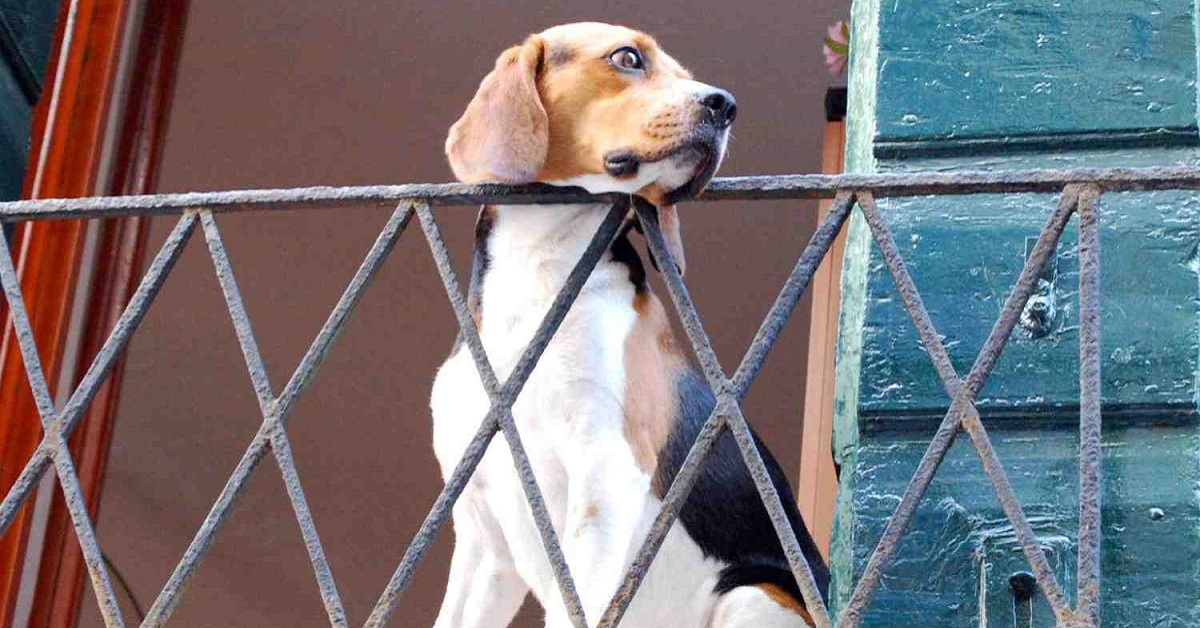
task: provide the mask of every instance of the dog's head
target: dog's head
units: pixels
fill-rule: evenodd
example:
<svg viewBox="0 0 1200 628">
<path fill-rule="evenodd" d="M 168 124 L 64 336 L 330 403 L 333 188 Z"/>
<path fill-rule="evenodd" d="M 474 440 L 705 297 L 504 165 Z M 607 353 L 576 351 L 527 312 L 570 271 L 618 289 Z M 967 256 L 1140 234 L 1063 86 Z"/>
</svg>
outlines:
<svg viewBox="0 0 1200 628">
<path fill-rule="evenodd" d="M 662 225 L 678 246 L 678 222 L 671 204 L 699 193 L 715 173 L 723 157 L 730 126 L 737 113 L 734 97 L 724 90 L 695 81 L 679 63 L 658 47 L 650 36 L 622 27 L 596 23 L 577 23 L 549 29 L 502 53 L 465 112 L 450 130 L 445 149 L 456 177 L 465 182 L 527 183 L 537 181 L 581 186 L 592 192 L 640 192 L 660 207 Z M 677 257 L 682 263 L 682 249 L 675 245 Z"/>
</svg>

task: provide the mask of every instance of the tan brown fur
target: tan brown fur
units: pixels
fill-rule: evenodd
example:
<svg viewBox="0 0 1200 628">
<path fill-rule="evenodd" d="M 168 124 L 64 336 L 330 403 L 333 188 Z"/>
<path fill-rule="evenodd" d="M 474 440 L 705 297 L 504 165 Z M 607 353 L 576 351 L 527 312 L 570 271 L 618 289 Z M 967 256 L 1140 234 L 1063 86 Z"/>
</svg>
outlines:
<svg viewBox="0 0 1200 628">
<path fill-rule="evenodd" d="M 450 129 L 446 144 L 446 152 L 455 175 L 461 180 L 470 182 L 489 181 L 504 183 L 522 183 L 534 180 L 546 157 L 548 140 L 547 117 L 539 96 L 536 80 L 544 55 L 544 42 L 535 35 L 528 38 L 524 44 L 510 48 L 500 55 L 492 72 L 485 77 L 464 114 Z"/>
<path fill-rule="evenodd" d="M 625 344 L 625 365 L 626 377 L 624 434 L 634 453 L 636 464 L 645 472 L 653 474 L 657 466 L 658 454 L 670 434 L 677 416 L 677 398 L 676 379 L 685 362 L 678 350 L 665 310 L 659 300 L 647 291 L 635 295 L 634 304 L 637 318 Z"/>
<path fill-rule="evenodd" d="M 783 589 L 777 585 L 769 583 L 754 585 L 765 593 L 771 599 L 782 607 L 800 615 L 807 625 L 811 626 L 815 625 L 813 618 L 801 602 L 797 600 Z"/>
<path fill-rule="evenodd" d="M 612 149 L 630 149 L 643 155 L 666 154 L 675 146 L 677 140 L 692 122 L 697 109 L 685 102 L 673 102 L 664 96 L 670 92 L 673 81 L 692 78 L 674 59 L 660 50 L 654 39 L 642 33 L 609 25 L 584 23 L 555 28 L 542 34 L 552 48 L 571 50 L 570 62 L 548 68 L 538 80 L 539 91 L 548 117 L 550 136 L 547 156 L 538 180 L 563 180 L 581 175 L 604 173 L 603 155 Z M 623 45 L 635 46 L 645 56 L 649 70 L 648 79 L 634 81 L 612 68 L 606 57 L 612 50 Z"/>
<path fill-rule="evenodd" d="M 654 39 L 643 33 L 607 24 L 581 23 L 552 28 L 504 52 L 483 82 L 467 110 L 451 130 L 445 149 L 457 177 L 464 182 L 492 181 L 506 183 L 564 180 L 585 174 L 604 174 L 603 156 L 614 149 L 632 150 L 647 157 L 672 153 L 701 111 L 693 102 L 673 92 L 676 82 L 692 77 L 676 60 L 660 50 Z M 634 79 L 613 68 L 607 57 L 616 47 L 635 46 L 647 60 L 647 76 Z"/>
</svg>

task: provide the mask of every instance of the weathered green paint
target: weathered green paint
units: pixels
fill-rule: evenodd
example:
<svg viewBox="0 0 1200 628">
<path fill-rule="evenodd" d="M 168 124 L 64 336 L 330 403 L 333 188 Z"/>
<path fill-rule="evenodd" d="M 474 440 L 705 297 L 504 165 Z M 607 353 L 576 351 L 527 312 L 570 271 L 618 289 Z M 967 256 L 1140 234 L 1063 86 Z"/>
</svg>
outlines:
<svg viewBox="0 0 1200 628">
<path fill-rule="evenodd" d="M 865 274 L 870 242 L 865 220 L 856 211 L 850 218 L 844 258 L 835 379 L 834 433 L 832 441 L 835 463 L 842 469 L 856 469 L 859 444 L 857 404 L 862 343 L 862 331 L 866 291 Z M 874 116 L 877 80 L 878 0 L 857 0 L 852 5 L 852 45 L 850 49 L 846 131 L 845 170 L 849 172 L 874 172 L 873 140 L 875 127 Z M 833 525 L 829 564 L 831 573 L 830 611 L 835 613 L 848 602 L 854 580 L 855 521 L 853 504 L 855 473 L 842 473 Z"/>
<path fill-rule="evenodd" d="M 1044 168 L 1196 162 L 1196 10 L 1192 2 L 1097 2 L 860 0 L 854 4 L 846 169 L 850 172 Z M 1102 202 L 1102 297 L 1104 409 L 1103 620 L 1105 626 L 1200 626 L 1200 424 L 1196 412 L 1200 351 L 1200 196 L 1172 193 L 1106 194 Z M 843 277 L 834 446 L 842 471 L 832 562 L 835 609 L 844 602 L 949 402 L 862 224 L 852 224 Z M 1032 331 L 1019 327 L 981 396 L 981 412 L 1018 494 L 1069 596 L 1073 597 L 1078 500 L 1077 239 L 1074 220 L 1060 245 L 1049 290 L 1057 315 Z M 1013 626 L 1009 574 L 1027 568 L 972 449 L 964 437 L 949 453 L 880 589 L 866 626 Z M 1044 195 L 987 196 L 881 200 L 911 273 L 960 373 L 966 375 L 1022 265 L 1028 239 L 1036 236 L 1054 202 Z M 1054 625 L 1045 602 L 1038 597 L 1034 626 Z"/>
<path fill-rule="evenodd" d="M 1200 625 L 1200 603 L 1196 583 L 1200 562 L 1200 535 L 1195 524 L 1200 517 L 1194 491 L 1200 478 L 1194 453 L 1200 445 L 1195 426 L 1110 428 L 1105 430 L 1103 511 L 1104 559 L 1103 602 L 1105 627 L 1180 627 Z M 864 624 L 868 626 L 1012 626 L 1012 597 L 1006 586 L 1010 574 L 1028 569 L 1009 525 L 990 491 L 981 483 L 978 458 L 965 438 L 956 442 L 940 469 Z M 1069 591 L 1074 591 L 1078 466 L 1072 452 L 1078 445 L 1074 430 L 992 427 L 991 437 L 1060 582 Z M 854 472 L 858 486 L 871 488 L 856 493 L 855 562 L 864 563 L 928 441 L 921 432 L 904 432 L 865 440 Z M 1035 604 L 1035 626 L 1042 628 L 1055 625 L 1047 603 L 1039 597 Z"/>
<path fill-rule="evenodd" d="M 1109 406 L 1184 408 L 1189 415 L 1195 411 L 1196 341 L 1178 335 L 1196 324 L 1197 245 L 1200 241 L 1200 197 L 1191 192 L 1107 194 L 1102 203 L 1103 356 L 1103 401 Z M 967 372 L 1024 263 L 1026 240 L 1035 238 L 1055 202 L 1051 197 L 1034 195 L 990 195 L 967 199 L 946 197 L 886 200 L 883 204 L 926 306 L 960 372 Z M 1077 232 L 1069 228 L 1061 240 L 1056 260 L 1057 272 L 1049 293 L 1055 315 L 1036 335 L 1020 325 L 979 399 L 981 408 L 1001 409 L 1018 416 L 1027 408 L 1042 415 L 1055 406 L 1078 404 L 1077 265 Z M 918 415 L 932 410 L 940 422 L 947 398 L 884 269 L 875 266 L 869 270 L 859 412 L 884 417 Z M 989 159 L 986 168 L 1016 168 L 1161 164 L 1188 160 L 1192 149 L 1147 151 L 1081 152 L 1054 156 L 1018 155 Z M 976 169 L 986 166 L 970 158 L 909 161 L 883 164 L 890 170 L 911 170 L 960 165 Z"/>
<path fill-rule="evenodd" d="M 1144 132 L 1175 134 L 1194 143 L 1196 139 L 1195 94 L 1194 36 L 1191 4 L 1177 1 L 1129 0 L 1102 2 L 1095 0 L 1020 1 L 964 0 L 919 3 L 903 0 L 880 5 L 880 85 L 877 142 L 919 141 L 1009 136 L 1104 135 Z"/>
<path fill-rule="evenodd" d="M 0 200 L 14 200 L 19 198 L 29 153 L 33 109 L 50 53 L 59 3 L 49 0 L 0 0 Z"/>
</svg>

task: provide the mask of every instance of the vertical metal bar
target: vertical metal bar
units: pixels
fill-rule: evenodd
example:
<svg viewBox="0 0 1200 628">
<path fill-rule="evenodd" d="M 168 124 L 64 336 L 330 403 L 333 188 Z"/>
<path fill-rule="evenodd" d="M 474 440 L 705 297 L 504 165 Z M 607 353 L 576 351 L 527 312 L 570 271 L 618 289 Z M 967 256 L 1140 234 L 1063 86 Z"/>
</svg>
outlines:
<svg viewBox="0 0 1200 628">
<path fill-rule="evenodd" d="M 216 534 L 225 522 L 232 506 L 244 491 L 248 480 L 264 456 L 267 445 L 267 437 L 260 431 L 256 435 L 245 452 L 178 563 L 143 620 L 140 628 L 157 628 L 163 626 L 177 608 L 188 582 L 202 559 L 209 551 Z"/>
<path fill-rule="evenodd" d="M 658 260 L 668 291 L 685 332 L 692 346 L 706 380 L 714 395 L 719 398 L 731 389 L 731 383 L 722 368 L 684 283 L 662 238 L 658 223 L 657 208 L 648 201 L 637 196 L 634 200 L 634 206 L 652 251 Z M 657 232 L 657 237 L 651 236 L 651 231 Z M 666 272 L 671 268 L 676 272 Z"/>
<path fill-rule="evenodd" d="M 64 438 L 68 438 L 83 414 L 83 410 L 89 405 L 134 332 L 138 328 L 190 238 L 198 221 L 198 212 L 187 211 L 180 218 L 147 268 L 142 280 L 88 369 L 61 411 L 58 420 Z"/>
<path fill-rule="evenodd" d="M 204 210 L 201 214 L 201 221 L 214 265 L 243 354 L 245 362 L 259 401 L 263 422 L 260 432 L 268 435 L 268 440 L 282 474 L 290 501 L 308 551 L 321 596 L 332 626 L 339 628 L 347 626 L 343 605 L 332 578 L 331 572 L 305 498 L 286 433 L 281 420 L 280 408 L 274 396 L 260 351 L 218 227 L 212 213 Z"/>
<path fill-rule="evenodd" d="M 183 591 L 198 565 L 209 550 L 217 532 L 225 522 L 233 505 L 244 491 L 247 482 L 261 461 L 269 444 L 269 433 L 263 424 L 257 432 L 173 572 L 164 585 L 140 626 L 147 628 L 162 626 L 176 609 L 181 600 Z M 238 339 L 251 374 L 252 383 L 261 409 L 265 414 L 270 404 L 271 395 L 261 358 L 257 357 L 258 349 L 252 334 L 217 226 L 210 210 L 200 211 L 200 217 L 216 273 L 227 302 L 227 307 L 233 320 Z"/>
<path fill-rule="evenodd" d="M 0 536 L 6 533 L 10 524 L 14 521 L 17 514 L 34 489 L 39 485 L 42 475 L 51 463 L 50 451 L 44 439 L 42 443 L 34 452 L 4 499 L 0 504 Z"/>
<path fill-rule="evenodd" d="M 749 430 L 734 393 L 733 386 L 721 369 L 676 265 L 672 261 L 657 220 L 657 208 L 641 198 L 635 200 L 635 207 L 651 250 L 660 261 L 660 266 L 678 313 L 718 400 L 728 400 L 730 414 L 728 420 L 748 468 L 771 519 L 807 608 L 819 628 L 828 628 L 831 622 L 820 591 L 818 590 L 810 568 L 800 549 L 795 533 L 787 519 L 777 492 L 767 473 L 761 457 L 753 445 Z"/>
<path fill-rule="evenodd" d="M 9 306 L 10 316 L 29 382 L 43 427 L 48 427 L 55 414 L 55 409 L 42 367 L 19 281 L 13 262 L 10 248 L 5 237 L 0 237 L 0 282 Z"/>
<path fill-rule="evenodd" d="M 274 438 L 280 433 L 286 413 L 306 387 L 357 303 L 411 217 L 412 211 L 409 202 L 402 202 L 392 215 L 290 380 L 278 399 L 273 398 L 266 372 L 232 273 L 225 249 L 211 211 L 200 212 L 218 280 L 221 284 L 264 418 L 263 422 L 168 580 L 164 585 L 142 624 L 146 628 L 162 626 L 176 609 L 191 576 L 211 547 L 212 542 Z M 276 453 L 285 481 L 295 485 L 287 487 L 309 551 L 324 602 L 334 625 L 344 625 L 344 615 L 335 588 L 326 585 L 333 583 L 332 577 L 322 577 L 328 566 L 313 527 L 311 536 L 302 515 L 308 511 L 296 475 L 289 480 L 295 469 L 286 467 L 291 458 L 290 449 L 286 452 Z"/>
<path fill-rule="evenodd" d="M 1079 200 L 1080 224 L 1079 264 L 1080 388 L 1080 501 L 1078 559 L 1078 584 L 1076 613 L 1080 628 L 1100 628 L 1100 571 L 1102 454 L 1101 449 L 1101 331 L 1100 308 L 1101 274 L 1099 211 L 1100 188 L 1094 184 L 1083 187 Z"/>
<path fill-rule="evenodd" d="M 859 192 L 859 203 L 883 258 L 891 273 L 903 302 L 948 392 L 955 396 L 952 403 L 870 557 L 847 606 L 839 616 L 838 628 L 853 628 L 858 626 L 886 567 L 891 561 L 921 499 L 961 426 L 974 417 L 973 424 L 982 429 L 973 401 L 995 363 L 1033 290 L 1042 268 L 1051 255 L 1076 203 L 1076 189 L 1068 185 L 1042 231 L 1038 242 L 1026 263 L 968 377 L 968 386 L 962 386 L 901 256 L 888 226 L 869 192 Z M 1045 594 L 1060 621 L 1069 613 L 1065 597 L 1019 505 L 1009 486 L 1007 493 L 997 493 Z M 995 486 L 1000 483 L 994 476 L 998 464 L 993 451 L 990 460 L 981 452 L 987 471 Z"/>
<path fill-rule="evenodd" d="M 506 408 L 497 418 L 506 438 L 522 486 L 568 613 L 576 628 L 587 628 L 586 618 L 557 533 L 554 528 L 540 488 L 512 417 L 510 408 Z M 465 345 L 473 358 L 480 378 L 494 405 L 500 403 L 499 384 L 475 327 L 441 232 L 429 204 L 421 203 L 417 208 L 417 213 L 434 256 L 437 267 L 457 318 Z"/>
<path fill-rule="evenodd" d="M 806 608 L 814 620 L 817 628 L 830 628 L 832 623 L 821 592 L 817 587 L 814 576 L 784 509 L 781 499 L 754 441 L 748 425 L 739 407 L 728 421 L 742 456 L 775 529 L 794 577 L 800 589 Z"/>
<path fill-rule="evenodd" d="M 666 536 L 691 492 L 702 471 L 714 444 L 727 427 L 728 403 L 719 402 L 699 431 L 697 437 L 662 501 L 662 505 L 645 538 L 612 600 L 597 624 L 597 628 L 613 628 L 618 625 L 641 584 Z"/>
<path fill-rule="evenodd" d="M 452 473 L 412 540 L 406 548 L 401 561 L 373 609 L 363 628 L 381 628 L 387 624 L 417 567 L 443 525 L 450 516 L 453 505 L 461 494 L 499 429 L 498 422 L 490 415 L 484 420 L 469 444 L 463 456 Z"/>
</svg>

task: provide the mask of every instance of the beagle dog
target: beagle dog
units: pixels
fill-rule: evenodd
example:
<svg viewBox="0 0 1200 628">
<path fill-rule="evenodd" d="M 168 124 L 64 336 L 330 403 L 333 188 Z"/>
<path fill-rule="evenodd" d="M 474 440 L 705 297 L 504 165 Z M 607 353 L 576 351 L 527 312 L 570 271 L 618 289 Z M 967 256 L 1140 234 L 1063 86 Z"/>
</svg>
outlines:
<svg viewBox="0 0 1200 628">
<path fill-rule="evenodd" d="M 628 225 L 595 269 L 512 409 L 589 621 L 598 621 L 617 589 L 715 400 L 675 339 L 664 308 L 647 283 L 643 263 L 628 237 Z M 656 204 L 671 256 L 682 271 L 684 257 L 675 202 L 698 194 L 718 169 L 737 110 L 732 94 L 699 82 L 645 34 L 610 24 L 582 23 L 551 28 L 504 52 L 448 135 L 445 149 L 456 177 L 463 182 L 544 183 L 642 195 Z M 622 621 L 624 628 L 779 628 L 812 625 L 781 547 L 731 434 L 723 434 Z M 507 626 L 530 591 L 546 610 L 546 627 L 567 628 L 571 625 L 508 450 L 494 441 L 453 509 L 455 544 L 446 594 L 435 627 L 482 628 Z M 607 205 L 483 206 L 478 218 L 469 298 L 484 346 L 503 382 L 609 209 Z M 431 396 L 435 452 L 445 478 L 453 471 L 490 405 L 467 350 L 459 345 L 437 373 Z M 776 460 L 757 442 L 822 592 L 827 588 L 828 572 L 794 505 L 795 499 Z"/>
</svg>

